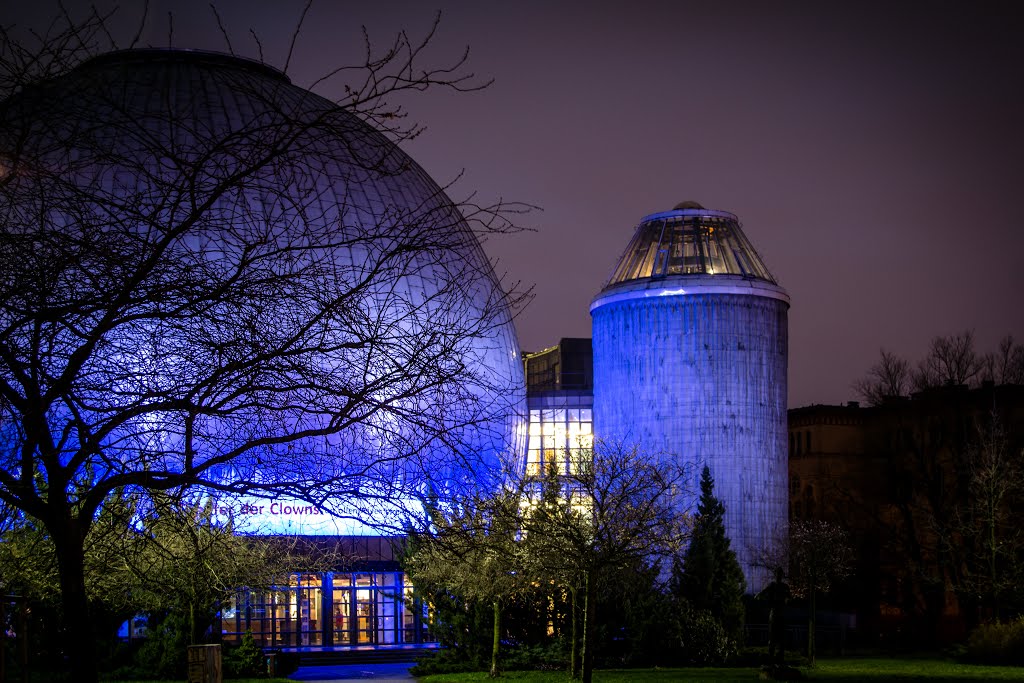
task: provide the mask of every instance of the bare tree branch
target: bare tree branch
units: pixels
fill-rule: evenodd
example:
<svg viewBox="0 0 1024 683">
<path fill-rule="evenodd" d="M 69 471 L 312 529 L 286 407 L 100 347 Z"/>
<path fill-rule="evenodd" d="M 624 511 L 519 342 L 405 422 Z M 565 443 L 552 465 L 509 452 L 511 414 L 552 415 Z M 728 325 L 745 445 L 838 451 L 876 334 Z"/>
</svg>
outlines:
<svg viewBox="0 0 1024 683">
<path fill-rule="evenodd" d="M 437 24 L 420 43 L 401 33 L 389 49 L 356 68 L 365 80 L 340 103 L 318 98 L 265 67 L 221 56 L 168 52 L 89 57 L 110 44 L 105 15 L 94 12 L 76 26 L 67 15 L 28 44 L 0 29 L 0 487 L 0 502 L 39 519 L 55 545 L 70 628 L 87 632 L 84 546 L 97 517 L 115 492 L 136 490 L 297 498 L 349 519 L 408 514 L 404 506 L 429 491 L 467 487 L 508 443 L 522 387 L 511 313 L 521 295 L 503 293 L 477 237 L 512 231 L 523 205 L 466 203 L 464 214 L 394 143 L 418 129 L 397 123 L 405 114 L 388 103 L 393 95 L 432 87 L 471 88 L 461 67 L 422 68 L 418 65 Z M 79 680 L 92 680 L 87 638 L 75 649 Z M 170 63 L 189 74 L 173 86 L 166 80 Z"/>
<path fill-rule="evenodd" d="M 978 377 L 982 370 L 983 364 L 975 349 L 973 332 L 968 330 L 956 335 L 935 337 L 932 341 L 928 354 L 919 364 L 912 377 L 914 388 L 919 391 L 935 387 L 968 385 Z"/>
<path fill-rule="evenodd" d="M 883 348 L 880 352 L 880 361 L 869 369 L 867 377 L 855 381 L 853 386 L 859 397 L 870 405 L 880 405 L 887 399 L 903 397 L 907 394 L 910 382 L 910 367 L 908 362 Z"/>
<path fill-rule="evenodd" d="M 289 49 L 284 63 L 283 70 L 287 74 L 289 69 L 295 46 L 306 17 L 312 5 L 312 0 L 307 1 L 301 13 L 296 26 L 292 33 Z"/>
</svg>

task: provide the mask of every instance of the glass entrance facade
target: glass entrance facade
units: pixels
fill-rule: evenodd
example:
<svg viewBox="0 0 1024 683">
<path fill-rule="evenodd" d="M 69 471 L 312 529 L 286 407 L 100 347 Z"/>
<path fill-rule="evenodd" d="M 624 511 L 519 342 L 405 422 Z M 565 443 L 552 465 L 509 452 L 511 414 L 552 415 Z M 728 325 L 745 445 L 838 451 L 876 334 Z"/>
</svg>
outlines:
<svg viewBox="0 0 1024 683">
<path fill-rule="evenodd" d="M 365 646 L 430 643 L 426 606 L 414 599 L 411 585 L 406 583 L 404 573 L 395 571 L 362 572 L 294 573 L 272 591 L 239 591 L 222 607 L 221 618 L 222 641 L 235 643 L 248 628 L 259 645 L 270 647 Z"/>
</svg>

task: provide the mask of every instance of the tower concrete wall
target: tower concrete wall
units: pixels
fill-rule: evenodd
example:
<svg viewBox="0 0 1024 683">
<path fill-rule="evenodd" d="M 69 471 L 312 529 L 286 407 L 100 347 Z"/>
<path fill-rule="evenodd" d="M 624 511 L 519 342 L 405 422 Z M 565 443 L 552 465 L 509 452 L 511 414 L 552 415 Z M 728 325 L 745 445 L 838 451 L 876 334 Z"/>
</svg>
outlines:
<svg viewBox="0 0 1024 683">
<path fill-rule="evenodd" d="M 689 488 L 679 496 L 678 505 L 695 511 L 700 469 L 707 463 L 715 480 L 715 491 L 726 507 L 726 530 L 747 578 L 748 591 L 756 592 L 770 581 L 765 570 L 754 566 L 757 554 L 787 534 L 788 519 L 787 424 L 788 297 L 780 287 L 767 283 L 705 277 L 682 277 L 606 289 L 592 304 L 594 365 L 594 428 L 597 439 L 636 446 L 668 463 L 687 468 Z"/>
</svg>

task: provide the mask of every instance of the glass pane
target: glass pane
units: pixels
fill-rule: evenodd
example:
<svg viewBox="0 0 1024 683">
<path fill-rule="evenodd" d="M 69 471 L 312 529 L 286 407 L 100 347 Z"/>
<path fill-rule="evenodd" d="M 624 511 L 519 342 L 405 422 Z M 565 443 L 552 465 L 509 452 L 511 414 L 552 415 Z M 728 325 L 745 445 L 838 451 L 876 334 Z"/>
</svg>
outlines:
<svg viewBox="0 0 1024 683">
<path fill-rule="evenodd" d="M 356 613 L 355 617 L 356 639 L 356 644 L 372 644 L 376 642 L 375 613 L 376 609 L 375 598 L 376 589 L 370 588 L 360 589 L 355 589 L 355 601 Z"/>
<path fill-rule="evenodd" d="M 351 631 L 352 627 L 350 607 L 351 592 L 349 588 L 339 589 L 336 588 L 333 592 L 332 610 L 333 614 L 333 640 L 335 644 L 342 645 L 351 644 Z"/>
<path fill-rule="evenodd" d="M 377 611 L 377 643 L 382 644 L 392 644 L 396 642 L 396 594 L 391 590 L 378 590 Z"/>
</svg>

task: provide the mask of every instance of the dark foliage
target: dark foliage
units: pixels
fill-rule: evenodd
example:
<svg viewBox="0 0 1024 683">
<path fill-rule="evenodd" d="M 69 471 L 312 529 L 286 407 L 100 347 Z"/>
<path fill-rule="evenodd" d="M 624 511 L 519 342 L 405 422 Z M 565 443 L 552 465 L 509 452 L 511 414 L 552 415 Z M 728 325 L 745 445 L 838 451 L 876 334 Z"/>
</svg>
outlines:
<svg viewBox="0 0 1024 683">
<path fill-rule="evenodd" d="M 266 674 L 267 670 L 266 660 L 262 648 L 257 645 L 250 630 L 246 630 L 242 637 L 240 644 L 234 648 L 224 651 L 223 658 L 224 675 L 228 677 L 255 677 Z"/>
<path fill-rule="evenodd" d="M 136 654 L 132 673 L 133 677 L 152 678 L 183 678 L 186 674 L 188 636 L 189 626 L 184 616 L 172 613 L 164 615 L 150 615 L 148 635 Z"/>
<path fill-rule="evenodd" d="M 964 658 L 972 663 L 994 665 L 1009 665 L 1020 666 L 1024 665 L 1024 616 L 1008 622 L 997 622 L 978 626 L 971 634 L 965 647 Z"/>
<path fill-rule="evenodd" d="M 737 652 L 736 641 L 727 634 L 720 621 L 708 610 L 696 609 L 684 603 L 679 606 L 674 626 L 678 638 L 674 651 L 680 664 L 695 666 L 721 665 L 736 658 Z"/>
<path fill-rule="evenodd" d="M 721 624 L 725 634 L 735 642 L 742 641 L 744 618 L 743 597 L 746 585 L 742 570 L 731 547 L 724 526 L 725 505 L 714 495 L 714 482 L 709 468 L 704 466 L 700 484 L 701 493 L 690 543 L 681 560 L 676 560 L 673 565 L 671 583 L 672 593 L 697 613 L 705 611 Z"/>
</svg>

